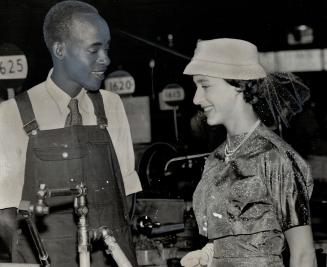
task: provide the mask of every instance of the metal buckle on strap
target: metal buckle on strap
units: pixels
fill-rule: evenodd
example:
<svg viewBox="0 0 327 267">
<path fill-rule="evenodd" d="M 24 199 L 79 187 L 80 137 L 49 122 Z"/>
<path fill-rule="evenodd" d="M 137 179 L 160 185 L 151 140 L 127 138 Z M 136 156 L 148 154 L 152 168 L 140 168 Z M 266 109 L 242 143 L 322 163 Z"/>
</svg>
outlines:
<svg viewBox="0 0 327 267">
<path fill-rule="evenodd" d="M 36 135 L 38 131 L 39 127 L 37 122 L 34 117 L 34 119 L 24 125 L 23 126 L 23 127 L 25 131 L 28 135 Z"/>
<path fill-rule="evenodd" d="M 104 129 L 108 126 L 108 122 L 106 117 L 101 117 L 103 116 L 97 118 L 97 124 L 99 125 L 100 129 Z"/>
<path fill-rule="evenodd" d="M 100 123 L 102 124 L 99 124 L 100 129 L 105 129 L 108 125 L 104 123 Z"/>
</svg>

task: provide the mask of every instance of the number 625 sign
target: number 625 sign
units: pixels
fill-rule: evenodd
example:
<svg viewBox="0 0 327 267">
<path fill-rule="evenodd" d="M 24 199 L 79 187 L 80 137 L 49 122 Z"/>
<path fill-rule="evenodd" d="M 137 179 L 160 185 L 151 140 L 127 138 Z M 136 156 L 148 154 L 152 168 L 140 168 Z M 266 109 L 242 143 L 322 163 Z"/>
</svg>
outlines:
<svg viewBox="0 0 327 267">
<path fill-rule="evenodd" d="M 25 55 L 6 55 L 4 56 L 0 56 L 0 80 L 22 79 L 25 79 L 27 75 L 27 69 L 28 69 L 27 65 L 27 61 Z"/>
</svg>

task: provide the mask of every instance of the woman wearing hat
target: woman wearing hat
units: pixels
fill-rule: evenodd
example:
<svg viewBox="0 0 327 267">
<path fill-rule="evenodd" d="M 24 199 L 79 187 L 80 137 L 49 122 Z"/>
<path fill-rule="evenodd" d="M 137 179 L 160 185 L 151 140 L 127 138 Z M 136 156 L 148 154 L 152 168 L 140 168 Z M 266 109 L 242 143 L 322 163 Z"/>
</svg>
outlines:
<svg viewBox="0 0 327 267">
<path fill-rule="evenodd" d="M 256 45 L 242 40 L 224 38 L 199 42 L 192 59 L 183 72 L 192 76 L 197 88 L 193 102 L 202 108 L 208 125 L 224 125 L 227 131 L 227 140 L 210 154 L 206 162 L 202 177 L 193 195 L 193 205 L 200 233 L 209 239 L 209 243 L 202 249 L 188 253 L 180 262 L 185 267 L 205 265 L 212 266 L 262 267 L 269 266 L 283 267 L 282 252 L 285 246 L 285 238 L 289 247 L 291 267 L 309 267 L 316 266 L 316 262 L 310 220 L 309 201 L 313 187 L 313 182 L 308 165 L 293 149 L 271 130 L 282 122 L 287 126 L 291 117 L 302 109 L 302 105 L 309 97 L 309 89 L 295 76 L 289 73 L 276 73 L 268 75 L 259 63 Z"/>
</svg>

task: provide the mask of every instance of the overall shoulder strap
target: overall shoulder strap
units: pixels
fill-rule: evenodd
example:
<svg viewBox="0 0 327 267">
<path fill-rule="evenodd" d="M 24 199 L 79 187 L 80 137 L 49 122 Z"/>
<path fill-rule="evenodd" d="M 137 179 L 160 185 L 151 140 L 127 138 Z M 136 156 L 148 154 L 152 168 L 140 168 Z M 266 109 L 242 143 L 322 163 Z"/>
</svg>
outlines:
<svg viewBox="0 0 327 267">
<path fill-rule="evenodd" d="M 97 124 L 100 126 L 105 126 L 105 128 L 108 124 L 108 121 L 105 113 L 103 99 L 101 94 L 99 90 L 98 92 L 94 93 L 90 92 L 87 92 L 87 94 L 93 103 L 95 116 L 97 117 Z"/>
<path fill-rule="evenodd" d="M 35 116 L 29 96 L 26 90 L 20 94 L 15 97 L 15 98 L 20 114 L 23 123 L 23 127 L 25 131 L 28 135 L 33 134 L 35 134 L 39 128 L 38 124 L 35 118 Z"/>
</svg>

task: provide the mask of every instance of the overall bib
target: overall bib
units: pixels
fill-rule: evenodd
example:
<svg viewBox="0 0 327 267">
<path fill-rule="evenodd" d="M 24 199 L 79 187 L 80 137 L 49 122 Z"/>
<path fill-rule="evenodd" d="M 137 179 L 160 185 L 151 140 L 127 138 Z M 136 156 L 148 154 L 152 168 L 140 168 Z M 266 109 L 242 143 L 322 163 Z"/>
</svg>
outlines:
<svg viewBox="0 0 327 267">
<path fill-rule="evenodd" d="M 106 128 L 107 124 L 101 93 L 87 93 L 92 101 L 97 119 L 97 125 L 87 126 L 80 125 L 50 130 L 39 130 L 37 122 L 27 93 L 23 93 L 17 97 L 17 102 L 25 130 L 29 136 L 26 158 L 25 177 L 25 182 L 23 187 L 22 200 L 28 200 L 36 204 L 36 194 L 40 184 L 46 184 L 49 189 L 64 188 L 74 188 L 82 182 L 87 185 L 88 221 L 90 230 L 102 226 L 106 226 L 113 231 L 116 240 L 133 266 L 137 266 L 136 258 L 131 236 L 125 192 L 121 172 L 115 151 L 109 134 Z M 45 216 L 35 218 L 37 227 L 44 245 L 50 257 L 52 266 L 59 267 L 78 267 L 77 234 L 77 219 L 73 209 L 74 196 L 48 198 L 47 203 L 50 207 L 50 214 Z M 14 240 L 13 253 L 13 262 L 32 263 L 39 263 L 37 253 L 25 223 L 21 219 L 18 223 L 18 230 Z M 91 267 L 116 266 L 111 256 L 105 254 L 105 244 L 101 241 L 92 242 L 91 259 Z"/>
</svg>

